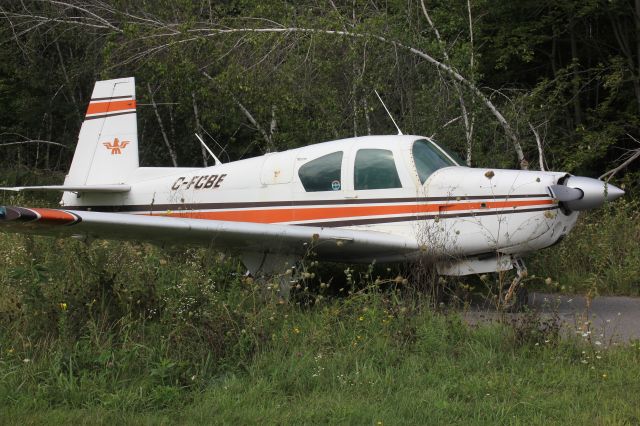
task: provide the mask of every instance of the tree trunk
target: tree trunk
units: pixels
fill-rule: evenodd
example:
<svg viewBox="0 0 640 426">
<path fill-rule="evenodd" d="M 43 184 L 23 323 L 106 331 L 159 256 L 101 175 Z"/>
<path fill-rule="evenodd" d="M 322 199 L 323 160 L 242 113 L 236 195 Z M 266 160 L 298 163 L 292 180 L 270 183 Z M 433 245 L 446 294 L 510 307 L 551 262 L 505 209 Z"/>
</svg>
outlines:
<svg viewBox="0 0 640 426">
<path fill-rule="evenodd" d="M 163 138 L 165 144 L 169 153 L 172 163 L 174 167 L 178 167 L 177 157 L 175 151 L 171 145 L 166 132 L 160 115 L 149 83 L 147 83 L 147 87 L 152 105 L 160 128 Z"/>
<path fill-rule="evenodd" d="M 575 35 L 575 26 L 574 21 L 571 21 L 569 30 L 571 50 L 573 70 L 572 86 L 573 96 L 573 103 L 575 127 L 579 126 L 582 122 L 582 112 L 580 100 L 580 81 L 576 71 L 579 61 L 577 47 L 577 43 Z"/>
<path fill-rule="evenodd" d="M 199 115 L 196 101 L 195 94 L 194 92 L 191 93 L 192 97 L 192 102 L 194 114 L 196 125 L 196 130 L 199 131 L 202 127 L 199 119 Z M 204 167 L 208 167 L 208 163 L 207 154 L 205 147 L 201 144 L 201 150 L 203 165 Z"/>
<path fill-rule="evenodd" d="M 636 34 L 636 52 L 637 50 L 636 58 L 637 62 L 636 71 L 634 77 L 634 83 L 637 103 L 638 105 L 638 111 L 640 114 L 640 0 L 635 0 L 635 8 L 634 19 Z"/>
</svg>

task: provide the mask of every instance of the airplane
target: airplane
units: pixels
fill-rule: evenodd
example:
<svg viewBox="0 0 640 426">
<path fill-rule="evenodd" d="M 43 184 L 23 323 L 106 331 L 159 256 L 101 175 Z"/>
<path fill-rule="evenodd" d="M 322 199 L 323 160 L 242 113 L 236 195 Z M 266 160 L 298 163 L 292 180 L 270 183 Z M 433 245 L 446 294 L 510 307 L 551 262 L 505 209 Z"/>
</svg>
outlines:
<svg viewBox="0 0 640 426">
<path fill-rule="evenodd" d="M 449 151 L 428 137 L 407 135 L 364 136 L 326 142 L 227 163 L 202 168 L 139 167 L 134 77 L 96 82 L 69 171 L 63 185 L 1 188 L 12 191 L 62 191 L 60 209 L 7 206 L 0 207 L 0 231 L 74 237 L 85 241 L 97 238 L 145 241 L 169 245 L 192 244 L 212 247 L 237 254 L 253 276 L 275 274 L 313 252 L 316 260 L 361 263 L 410 261 L 426 255 L 432 256 L 439 274 L 459 276 L 517 269 L 520 279 L 526 274 L 522 256 L 557 243 L 572 230 L 581 211 L 594 209 L 625 194 L 623 190 L 599 180 L 560 172 L 474 168 L 467 167 Z"/>
</svg>

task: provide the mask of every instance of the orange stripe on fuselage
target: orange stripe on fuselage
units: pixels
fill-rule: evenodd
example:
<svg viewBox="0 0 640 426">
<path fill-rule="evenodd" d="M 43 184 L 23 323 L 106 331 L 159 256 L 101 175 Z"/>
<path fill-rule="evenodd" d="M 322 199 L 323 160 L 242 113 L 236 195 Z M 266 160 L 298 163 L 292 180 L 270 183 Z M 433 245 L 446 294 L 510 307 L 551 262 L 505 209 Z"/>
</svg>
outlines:
<svg viewBox="0 0 640 426">
<path fill-rule="evenodd" d="M 200 211 L 185 211 L 161 213 L 154 213 L 150 215 L 156 215 L 202 219 L 241 222 L 272 223 L 306 221 L 343 218 L 407 214 L 416 214 L 434 212 L 439 212 L 443 213 L 463 210 L 488 209 L 542 205 L 553 204 L 551 199 L 545 200 L 498 201 L 454 203 L 444 204 L 420 204 L 381 206 L 318 207 L 314 208 L 293 208 L 254 210 Z"/>
<path fill-rule="evenodd" d="M 40 215 L 40 218 L 36 221 L 40 224 L 53 225 L 64 225 L 74 223 L 77 219 L 77 217 L 69 213 L 62 211 L 53 209 L 37 208 L 30 208 L 29 210 L 33 211 Z"/>
<path fill-rule="evenodd" d="M 93 102 L 89 104 L 87 111 L 87 115 L 91 114 L 115 112 L 124 110 L 135 109 L 136 107 L 136 101 L 133 99 L 129 100 L 114 101 L 102 102 Z"/>
</svg>

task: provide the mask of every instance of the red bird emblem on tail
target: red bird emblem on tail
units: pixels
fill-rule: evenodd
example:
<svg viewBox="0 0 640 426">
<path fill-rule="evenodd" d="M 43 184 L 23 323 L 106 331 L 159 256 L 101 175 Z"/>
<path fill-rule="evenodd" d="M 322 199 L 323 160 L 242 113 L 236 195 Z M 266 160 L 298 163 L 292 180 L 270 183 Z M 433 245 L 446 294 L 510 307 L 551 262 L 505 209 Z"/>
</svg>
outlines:
<svg viewBox="0 0 640 426">
<path fill-rule="evenodd" d="M 120 142 L 118 138 L 115 138 L 113 142 L 103 142 L 103 144 L 107 149 L 111 150 L 111 155 L 118 155 L 122 154 L 122 150 L 131 142 L 127 141 L 124 141 Z"/>
</svg>

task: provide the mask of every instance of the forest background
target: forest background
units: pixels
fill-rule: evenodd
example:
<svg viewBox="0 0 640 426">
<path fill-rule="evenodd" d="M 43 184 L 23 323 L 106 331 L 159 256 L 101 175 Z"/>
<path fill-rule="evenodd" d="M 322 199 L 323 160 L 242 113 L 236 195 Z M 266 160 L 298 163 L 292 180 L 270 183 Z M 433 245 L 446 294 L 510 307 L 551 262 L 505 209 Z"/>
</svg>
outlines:
<svg viewBox="0 0 640 426">
<path fill-rule="evenodd" d="M 428 135 L 454 151 L 470 166 L 545 169 L 607 179 L 626 190 L 625 198 L 581 218 L 578 227 L 562 244 L 532 257 L 530 283 L 554 291 L 640 295 L 640 227 L 639 223 L 640 166 L 640 0 L 493 1 L 359 0 L 258 1 L 8 0 L 0 2 L 0 180 L 3 186 L 60 183 L 69 166 L 95 80 L 136 76 L 141 165 L 148 166 L 199 166 L 212 164 L 193 135 L 199 133 L 224 162 L 344 137 L 397 132 L 373 91 L 378 90 L 404 134 Z M 37 410 L 90 407 L 94 422 L 108 421 L 101 409 L 147 410 L 152 423 L 176 417 L 154 417 L 153 409 L 191 407 L 192 419 L 207 418 L 209 406 L 217 407 L 223 420 L 254 421 L 264 415 L 284 423 L 324 419 L 329 406 L 334 420 L 377 422 L 401 406 L 405 422 L 423 423 L 425 412 L 365 386 L 391 383 L 395 392 L 429 386 L 432 418 L 496 422 L 511 418 L 510 406 L 543 399 L 547 405 L 527 405 L 523 415 L 527 422 L 544 422 L 549 411 L 556 420 L 598 419 L 597 400 L 607 399 L 613 408 L 604 421 L 637 420 L 640 413 L 623 403 L 635 385 L 623 374 L 593 395 L 585 391 L 612 371 L 637 368 L 637 352 L 616 352 L 594 373 L 581 367 L 595 360 L 575 345 L 537 354 L 538 344 L 562 345 L 550 334 L 500 328 L 473 334 L 459 324 L 421 310 L 419 301 L 395 293 L 359 292 L 343 300 L 322 299 L 323 290 L 300 299 L 318 307 L 310 313 L 258 300 L 262 292 L 246 282 L 236 261 L 209 251 L 175 251 L 128 243 L 100 243 L 87 248 L 76 242 L 4 235 L 0 281 L 3 297 L 0 303 L 0 389 L 6 415 L 44 423 Z M 504 393 L 513 369 L 525 370 L 521 392 L 486 404 L 486 395 Z M 548 382 L 539 376 L 541 363 L 553 364 L 561 383 L 555 400 L 548 398 Z M 347 267 L 344 278 L 356 288 L 368 289 L 375 280 L 370 271 L 355 273 Z M 56 198 L 24 198 L 3 194 L 2 204 L 55 204 Z M 441 368 L 427 379 L 417 374 L 426 350 Z M 248 386 L 256 390 L 240 401 L 226 394 L 229 387 L 239 393 Z M 488 380 L 478 362 L 502 366 Z M 345 396 L 341 407 L 324 398 L 327 393 Z M 334 377 L 317 386 L 311 379 L 325 375 L 325 367 Z M 84 413 L 56 411 L 67 422 Z M 298 411 L 282 412 L 278 406 L 295 403 Z M 461 344 L 475 351 L 458 359 Z M 291 376 L 310 377 L 294 384 Z M 235 409 L 247 406 L 244 417 Z"/>
</svg>

